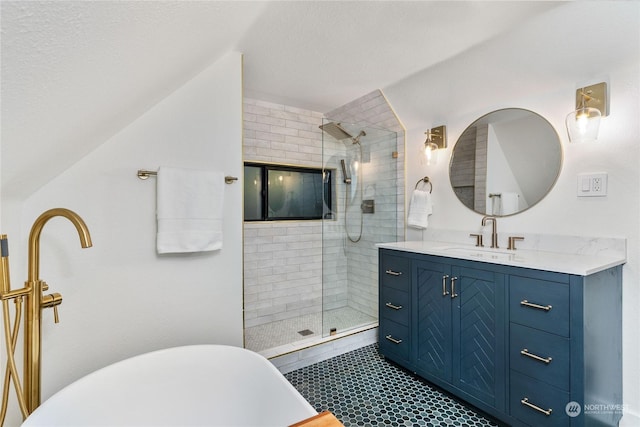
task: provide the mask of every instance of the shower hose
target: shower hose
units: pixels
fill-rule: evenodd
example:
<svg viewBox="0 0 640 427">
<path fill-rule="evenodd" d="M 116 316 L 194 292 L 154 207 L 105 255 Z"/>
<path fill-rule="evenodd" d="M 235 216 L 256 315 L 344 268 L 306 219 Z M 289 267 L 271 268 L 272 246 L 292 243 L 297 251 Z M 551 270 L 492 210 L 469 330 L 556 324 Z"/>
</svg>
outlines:
<svg viewBox="0 0 640 427">
<path fill-rule="evenodd" d="M 29 415 L 25 399 L 15 362 L 15 350 L 18 337 L 20 322 L 22 315 L 22 296 L 15 297 L 15 315 L 13 331 L 11 329 L 9 302 L 5 295 L 9 293 L 10 289 L 10 284 L 8 254 L 8 245 L 6 235 L 0 236 L 1 248 L 0 276 L 2 295 L 2 304 L 5 346 L 7 354 L 7 362 L 5 370 L 3 389 L 2 405 L 0 409 L 0 426 L 4 425 L 8 404 L 8 398 L 11 379 L 12 377 L 18 401 L 18 403 L 24 419 Z"/>
</svg>

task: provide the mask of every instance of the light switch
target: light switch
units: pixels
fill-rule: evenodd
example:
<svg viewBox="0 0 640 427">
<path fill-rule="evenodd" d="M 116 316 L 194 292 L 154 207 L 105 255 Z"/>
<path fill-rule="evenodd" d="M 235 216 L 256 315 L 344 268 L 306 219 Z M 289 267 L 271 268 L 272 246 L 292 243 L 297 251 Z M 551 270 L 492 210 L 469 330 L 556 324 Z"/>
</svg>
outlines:
<svg viewBox="0 0 640 427">
<path fill-rule="evenodd" d="M 590 179 L 587 177 L 583 176 L 581 179 L 582 183 L 582 192 L 588 192 L 590 189 Z"/>
</svg>

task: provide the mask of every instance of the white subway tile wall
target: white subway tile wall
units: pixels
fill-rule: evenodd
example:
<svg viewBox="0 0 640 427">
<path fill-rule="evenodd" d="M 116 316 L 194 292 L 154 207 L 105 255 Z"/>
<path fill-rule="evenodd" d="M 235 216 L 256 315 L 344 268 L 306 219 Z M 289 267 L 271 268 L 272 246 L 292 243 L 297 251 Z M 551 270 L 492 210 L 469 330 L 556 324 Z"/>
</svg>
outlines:
<svg viewBox="0 0 640 427">
<path fill-rule="evenodd" d="M 322 220 L 309 221 L 244 222 L 244 292 L 245 328 L 322 311 Z M 244 161 L 253 161 L 303 166 L 322 167 L 322 135 L 319 127 L 322 123 L 323 114 L 311 111 L 263 101 L 244 98 L 244 138 L 243 145 Z"/>
</svg>

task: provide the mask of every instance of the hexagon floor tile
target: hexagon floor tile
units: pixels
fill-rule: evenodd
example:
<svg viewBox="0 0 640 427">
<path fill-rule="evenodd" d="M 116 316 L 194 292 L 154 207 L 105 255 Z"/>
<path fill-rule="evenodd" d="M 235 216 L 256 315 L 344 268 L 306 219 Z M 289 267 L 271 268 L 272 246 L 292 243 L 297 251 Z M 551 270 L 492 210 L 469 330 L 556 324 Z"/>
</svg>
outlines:
<svg viewBox="0 0 640 427">
<path fill-rule="evenodd" d="M 378 352 L 377 344 L 373 344 L 285 374 L 285 376 L 318 412 L 329 409 L 346 427 L 363 426 L 367 427 L 388 426 L 436 426 L 459 427 L 498 426 L 494 422 L 475 412 L 449 396 L 435 389 L 423 380 L 403 369 L 385 360 Z"/>
</svg>

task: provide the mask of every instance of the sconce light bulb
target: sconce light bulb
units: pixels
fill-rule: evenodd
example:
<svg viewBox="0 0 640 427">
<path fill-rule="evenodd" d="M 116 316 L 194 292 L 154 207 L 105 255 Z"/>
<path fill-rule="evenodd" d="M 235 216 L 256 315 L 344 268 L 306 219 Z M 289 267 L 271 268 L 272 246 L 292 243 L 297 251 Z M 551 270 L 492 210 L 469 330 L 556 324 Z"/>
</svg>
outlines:
<svg viewBox="0 0 640 427">
<path fill-rule="evenodd" d="M 576 125 L 579 132 L 584 135 L 586 132 L 588 128 L 589 122 L 589 115 L 587 111 L 583 110 L 576 115 Z"/>
<path fill-rule="evenodd" d="M 355 171 L 357 172 L 359 167 L 359 162 L 356 160 L 354 160 L 353 165 Z"/>
<path fill-rule="evenodd" d="M 426 161 L 426 165 L 430 165 L 435 162 L 437 154 L 438 146 L 435 144 L 431 142 L 425 141 L 424 150 L 424 154 Z"/>
</svg>

